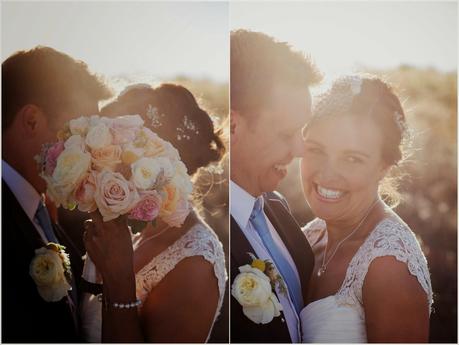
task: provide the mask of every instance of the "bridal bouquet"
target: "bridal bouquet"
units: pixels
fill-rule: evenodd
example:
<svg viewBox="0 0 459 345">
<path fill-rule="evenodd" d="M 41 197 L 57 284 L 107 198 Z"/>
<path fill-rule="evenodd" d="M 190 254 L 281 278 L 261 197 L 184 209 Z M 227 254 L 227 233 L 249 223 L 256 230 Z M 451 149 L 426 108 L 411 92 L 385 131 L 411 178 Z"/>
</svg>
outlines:
<svg viewBox="0 0 459 345">
<path fill-rule="evenodd" d="M 192 191 L 192 183 L 185 166 L 180 159 L 178 151 L 168 142 L 162 139 L 148 128 L 143 125 L 145 121 L 138 115 L 129 115 L 111 118 L 94 115 L 89 117 L 81 117 L 70 121 L 58 133 L 58 141 L 44 146 L 38 161 L 42 177 L 47 183 L 47 194 L 57 206 L 62 206 L 67 209 L 77 208 L 85 212 L 100 211 L 104 221 L 108 221 L 125 214 L 131 219 L 143 223 L 153 221 L 158 217 L 169 225 L 174 227 L 182 225 L 190 210 L 189 197 Z"/>
</svg>

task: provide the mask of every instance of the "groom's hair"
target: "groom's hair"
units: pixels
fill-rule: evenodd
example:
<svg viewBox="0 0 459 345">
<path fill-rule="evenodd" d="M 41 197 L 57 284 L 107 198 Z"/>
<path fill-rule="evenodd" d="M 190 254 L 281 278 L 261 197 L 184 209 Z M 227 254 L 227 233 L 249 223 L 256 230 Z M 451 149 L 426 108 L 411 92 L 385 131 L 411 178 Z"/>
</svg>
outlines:
<svg viewBox="0 0 459 345">
<path fill-rule="evenodd" d="M 302 53 L 294 50 L 285 42 L 280 42 L 263 33 L 240 29 L 231 32 L 230 52 L 230 77 L 231 99 L 231 109 L 245 114 L 259 109 L 266 101 L 273 86 L 281 84 L 302 88 L 306 88 L 319 82 L 323 77 L 310 58 Z"/>
<path fill-rule="evenodd" d="M 22 107 L 28 104 L 34 104 L 40 107 L 49 116 L 56 116 L 56 113 L 63 111 L 73 111 L 79 108 L 80 103 L 89 100 L 96 102 L 111 97 L 111 92 L 99 77 L 89 71 L 86 64 L 52 48 L 43 46 L 39 46 L 27 51 L 18 51 L 5 60 L 2 64 L 2 130 L 8 128 L 13 121 L 16 114 Z M 90 115 L 88 114 L 74 114 L 78 115 Z"/>
</svg>

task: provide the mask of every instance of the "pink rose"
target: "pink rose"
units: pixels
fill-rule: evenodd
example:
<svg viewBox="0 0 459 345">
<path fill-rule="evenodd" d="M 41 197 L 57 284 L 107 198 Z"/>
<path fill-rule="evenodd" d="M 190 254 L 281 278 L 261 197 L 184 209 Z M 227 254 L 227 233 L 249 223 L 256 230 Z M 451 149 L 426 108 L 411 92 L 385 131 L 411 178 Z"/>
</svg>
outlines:
<svg viewBox="0 0 459 345">
<path fill-rule="evenodd" d="M 78 209 L 83 212 L 92 212 L 96 210 L 97 206 L 94 198 L 96 190 L 96 172 L 91 171 L 82 181 L 79 185 L 75 190 L 74 195 L 75 199 L 78 204 Z"/>
<path fill-rule="evenodd" d="M 99 171 L 105 169 L 109 170 L 114 171 L 117 164 L 121 163 L 121 156 L 122 150 L 120 146 L 116 145 L 110 145 L 97 149 L 93 149 L 91 153 L 92 158 L 92 162 L 95 169 Z"/>
<path fill-rule="evenodd" d="M 123 144 L 131 142 L 135 140 L 137 133 L 143 124 L 144 122 L 139 115 L 128 115 L 114 118 L 111 124 L 110 128 L 113 138 L 113 144 Z"/>
<path fill-rule="evenodd" d="M 104 170 L 97 176 L 96 183 L 96 191 L 94 197 L 98 208 L 105 222 L 116 218 L 120 215 L 128 213 L 137 203 L 139 199 L 139 195 L 132 182 L 127 181 L 122 174 L 105 170 Z"/>
<path fill-rule="evenodd" d="M 62 141 L 58 141 L 52 146 L 47 150 L 45 162 L 45 173 L 50 176 L 52 175 L 55 169 L 57 164 L 57 160 L 60 154 L 63 152 L 64 148 L 64 142 Z"/>
<path fill-rule="evenodd" d="M 140 200 L 131 211 L 129 217 L 130 219 L 134 219 L 148 222 L 154 220 L 158 216 L 162 201 L 160 195 L 155 191 L 144 191 L 146 192 L 141 192 L 140 196 Z"/>
<path fill-rule="evenodd" d="M 162 215 L 161 219 L 170 226 L 173 227 L 180 227 L 184 222 L 188 215 L 190 211 L 190 206 L 188 200 L 184 198 L 181 198 L 177 203 L 176 207 L 174 211 L 170 213 Z"/>
</svg>

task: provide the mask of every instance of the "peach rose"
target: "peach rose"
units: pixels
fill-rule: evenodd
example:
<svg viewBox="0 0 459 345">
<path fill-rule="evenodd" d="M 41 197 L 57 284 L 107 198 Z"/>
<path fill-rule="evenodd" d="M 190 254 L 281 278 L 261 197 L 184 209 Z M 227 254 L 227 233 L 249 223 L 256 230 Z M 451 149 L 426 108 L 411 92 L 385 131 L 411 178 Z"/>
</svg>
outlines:
<svg viewBox="0 0 459 345">
<path fill-rule="evenodd" d="M 116 218 L 120 215 L 128 213 L 137 203 L 139 199 L 139 195 L 132 182 L 126 180 L 122 174 L 105 170 L 104 170 L 97 176 L 96 183 L 97 188 L 94 197 L 98 208 L 105 222 Z"/>
<path fill-rule="evenodd" d="M 99 171 L 103 170 L 104 168 L 108 170 L 114 171 L 116 167 L 121 161 L 121 155 L 122 151 L 120 145 L 110 145 L 97 149 L 92 150 L 91 154 L 92 156 L 92 163 L 95 169 Z"/>
<path fill-rule="evenodd" d="M 92 212 L 96 210 L 97 206 L 94 198 L 96 189 L 96 172 L 92 171 L 82 180 L 79 186 L 75 190 L 74 197 L 78 205 L 78 209 L 83 212 Z"/>
</svg>

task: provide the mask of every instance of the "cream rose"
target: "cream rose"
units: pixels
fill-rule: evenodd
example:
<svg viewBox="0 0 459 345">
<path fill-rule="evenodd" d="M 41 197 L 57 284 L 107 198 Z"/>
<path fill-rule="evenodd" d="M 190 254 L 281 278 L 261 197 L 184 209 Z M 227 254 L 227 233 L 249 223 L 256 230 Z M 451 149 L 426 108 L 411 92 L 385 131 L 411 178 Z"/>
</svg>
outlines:
<svg viewBox="0 0 459 345">
<path fill-rule="evenodd" d="M 95 126 L 90 128 L 87 135 L 85 140 L 87 145 L 92 149 L 99 149 L 111 144 L 113 139 L 112 140 L 112 135 L 108 126 L 104 122 L 100 122 Z"/>
<path fill-rule="evenodd" d="M 99 149 L 93 149 L 91 153 L 92 157 L 92 162 L 95 169 L 99 171 L 105 169 L 109 170 L 114 171 L 117 165 L 121 163 L 121 155 L 122 151 L 120 145 L 109 145 L 103 147 Z"/>
<path fill-rule="evenodd" d="M 116 218 L 120 215 L 127 213 L 132 209 L 139 200 L 139 195 L 132 182 L 126 180 L 122 174 L 105 170 L 97 175 L 96 186 L 95 200 L 98 208 L 103 217 L 103 221 L 108 221 Z"/>
<path fill-rule="evenodd" d="M 190 205 L 187 199 L 180 199 L 177 203 L 177 205 L 173 213 L 163 214 L 162 216 L 162 220 L 170 226 L 173 227 L 179 227 L 183 224 L 187 217 L 190 211 Z"/>
<path fill-rule="evenodd" d="M 233 283 L 231 291 L 232 296 L 236 298 L 243 308 L 243 313 L 252 321 L 258 324 L 265 324 L 271 322 L 274 317 L 280 315 L 280 311 L 282 308 L 276 296 L 273 294 L 269 278 L 261 271 L 248 265 L 244 265 L 239 268 L 241 273 L 237 275 Z"/>
<path fill-rule="evenodd" d="M 161 178 L 166 180 L 172 178 L 174 171 L 173 167 L 169 159 L 163 157 L 159 157 L 153 158 L 143 157 L 134 162 L 131 166 L 132 176 L 132 180 L 137 188 L 145 190 L 152 188 L 155 184 L 161 172 Z"/>
<path fill-rule="evenodd" d="M 35 251 L 36 255 L 30 265 L 29 271 L 32 278 L 35 282 L 40 296 L 46 301 L 51 302 L 55 302 L 60 300 L 67 295 L 67 291 L 72 289 L 65 276 L 64 262 L 65 258 L 62 257 L 63 254 L 43 247 Z"/>
<path fill-rule="evenodd" d="M 91 158 L 89 153 L 86 153 L 77 147 L 71 147 L 62 151 L 57 160 L 52 176 L 41 175 L 47 181 L 47 193 L 57 206 L 63 205 L 66 208 L 74 208 L 74 202 L 72 193 L 76 187 L 86 175 L 89 170 Z"/>
<path fill-rule="evenodd" d="M 280 311 L 282 310 L 282 306 L 279 302 L 275 294 L 272 292 L 267 302 L 262 305 L 258 306 L 251 306 L 243 307 L 243 312 L 249 319 L 258 324 L 266 324 L 272 321 L 274 317 L 280 316 Z"/>
</svg>

